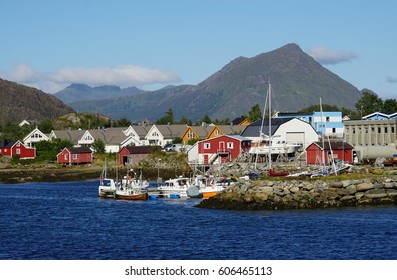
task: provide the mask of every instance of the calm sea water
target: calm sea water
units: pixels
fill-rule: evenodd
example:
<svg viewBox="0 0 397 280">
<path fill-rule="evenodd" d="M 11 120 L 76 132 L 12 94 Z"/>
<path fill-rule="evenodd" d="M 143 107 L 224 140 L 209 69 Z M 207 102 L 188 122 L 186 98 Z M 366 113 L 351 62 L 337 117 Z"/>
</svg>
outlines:
<svg viewBox="0 0 397 280">
<path fill-rule="evenodd" d="M 125 201 L 97 198 L 97 181 L 90 182 L 34 183 L 11 185 L 0 184 L 0 259 L 74 259 L 78 260 L 105 259 L 260 259 L 397 259 L 397 206 L 317 210 L 275 211 L 263 211 L 249 212 L 200 209 L 193 206 L 201 200 L 193 199 L 178 200 L 166 199 L 143 201 Z"/>
</svg>

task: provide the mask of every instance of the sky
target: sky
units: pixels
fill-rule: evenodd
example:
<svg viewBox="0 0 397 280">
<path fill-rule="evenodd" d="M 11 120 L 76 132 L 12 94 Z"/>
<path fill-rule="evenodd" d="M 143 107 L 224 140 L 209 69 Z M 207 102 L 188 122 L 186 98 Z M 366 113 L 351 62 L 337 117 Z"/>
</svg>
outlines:
<svg viewBox="0 0 397 280">
<path fill-rule="evenodd" d="M 134 86 L 147 90 L 154 90 L 168 85 L 197 84 L 209 77 L 238 56 L 251 57 L 277 49 L 289 43 L 294 43 L 328 69 L 360 90 L 368 88 L 384 99 L 397 99 L 397 0 L 334 0 L 330 1 L 312 0 L 116 0 L 0 0 L 0 78 L 35 87 L 49 93 L 54 93 L 73 83 L 83 83 L 91 86 L 116 85 L 123 88 Z"/>
</svg>

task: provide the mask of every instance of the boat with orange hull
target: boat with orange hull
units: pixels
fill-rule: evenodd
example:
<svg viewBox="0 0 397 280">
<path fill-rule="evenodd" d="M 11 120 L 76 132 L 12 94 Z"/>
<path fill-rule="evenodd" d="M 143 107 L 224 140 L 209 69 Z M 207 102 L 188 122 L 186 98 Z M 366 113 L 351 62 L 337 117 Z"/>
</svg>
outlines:
<svg viewBox="0 0 397 280">
<path fill-rule="evenodd" d="M 115 195 L 116 199 L 129 200 L 148 200 L 149 198 L 148 193 L 141 193 L 129 192 L 128 190 L 126 191 L 118 192 L 117 190 Z"/>
</svg>

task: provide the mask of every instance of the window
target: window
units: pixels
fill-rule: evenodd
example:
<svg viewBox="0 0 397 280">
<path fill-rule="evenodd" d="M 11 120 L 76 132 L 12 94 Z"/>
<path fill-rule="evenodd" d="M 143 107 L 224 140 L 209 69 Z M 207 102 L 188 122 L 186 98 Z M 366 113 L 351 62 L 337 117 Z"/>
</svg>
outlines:
<svg viewBox="0 0 397 280">
<path fill-rule="evenodd" d="M 152 136 L 156 137 L 160 135 L 156 132 L 154 132 L 153 131 Z"/>
<path fill-rule="evenodd" d="M 194 137 L 194 133 L 190 131 L 189 131 L 187 135 L 188 140 L 189 139 L 193 139 Z"/>
<path fill-rule="evenodd" d="M 77 160 L 77 154 L 73 154 L 72 156 L 73 160 Z"/>
<path fill-rule="evenodd" d="M 378 127 L 378 133 L 381 133 L 381 127 Z"/>
<path fill-rule="evenodd" d="M 229 149 L 233 149 L 233 144 L 235 143 L 231 142 L 227 142 L 227 148 Z"/>
<path fill-rule="evenodd" d="M 217 136 L 220 134 L 219 130 L 215 130 L 214 134 Z"/>
<path fill-rule="evenodd" d="M 19 155 L 20 155 L 20 149 L 18 147 L 16 150 L 16 154 Z"/>
<path fill-rule="evenodd" d="M 336 133 L 336 128 L 332 128 L 332 133 Z"/>
<path fill-rule="evenodd" d="M 68 160 L 68 154 L 65 154 L 64 156 L 64 160 Z"/>
<path fill-rule="evenodd" d="M 384 127 L 384 133 L 388 133 L 388 131 L 387 127 Z"/>
<path fill-rule="evenodd" d="M 330 117 L 326 117 L 326 122 L 329 122 L 330 121 Z"/>
<path fill-rule="evenodd" d="M 204 143 L 204 149 L 210 149 L 210 143 Z"/>
</svg>

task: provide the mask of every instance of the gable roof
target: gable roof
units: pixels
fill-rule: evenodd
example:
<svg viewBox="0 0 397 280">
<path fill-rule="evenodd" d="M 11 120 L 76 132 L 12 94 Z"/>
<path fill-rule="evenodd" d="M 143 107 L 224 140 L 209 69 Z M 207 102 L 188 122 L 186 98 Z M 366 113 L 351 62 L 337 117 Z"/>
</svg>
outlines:
<svg viewBox="0 0 397 280">
<path fill-rule="evenodd" d="M 47 141 L 49 139 L 49 135 L 46 134 L 42 132 L 36 127 L 35 129 L 34 129 L 28 134 L 24 137 L 23 141 L 24 143 L 27 139 L 31 138 L 32 135 L 36 134 L 36 133 L 41 135 L 43 139 Z"/>
<path fill-rule="evenodd" d="M 355 148 L 346 142 L 342 141 L 332 141 L 330 142 L 326 141 L 328 142 L 324 142 L 324 150 L 328 150 L 327 151 L 332 149 L 333 150 L 352 150 Z M 316 145 L 317 146 L 322 150 L 323 150 L 323 142 L 313 142 L 309 147 L 312 145 Z"/>
<path fill-rule="evenodd" d="M 86 147 L 71 147 L 69 148 L 65 148 L 72 154 L 79 154 L 88 153 L 92 153 L 92 150 L 90 148 Z"/>
<path fill-rule="evenodd" d="M 199 142 L 206 142 L 215 140 L 219 138 L 224 137 L 230 138 L 240 141 L 240 142 L 245 141 L 249 141 L 251 142 L 252 140 L 248 138 L 244 137 L 240 135 L 230 134 L 223 134 L 225 135 L 220 135 L 216 137 L 208 139 L 206 139 Z"/>
<path fill-rule="evenodd" d="M 209 132 L 209 127 L 204 126 L 200 126 L 196 125 L 197 126 L 188 126 L 185 130 L 181 136 L 181 138 L 185 136 L 189 131 L 192 131 L 198 139 L 205 139 L 207 136 Z"/>
<path fill-rule="evenodd" d="M 178 138 L 182 137 L 182 134 L 185 132 L 187 125 L 152 125 L 155 126 L 162 135 L 165 138 L 169 139 Z"/>
<path fill-rule="evenodd" d="M 122 149 L 126 149 L 129 153 L 130 154 L 150 154 L 154 147 L 160 147 L 158 146 L 127 146 Z"/>
<path fill-rule="evenodd" d="M 244 137 L 259 137 L 259 135 L 261 130 L 262 120 L 258 120 L 253 123 L 249 125 L 244 129 L 240 135 Z M 295 118 L 272 118 L 271 121 L 271 134 L 272 136 L 275 132 L 281 125 L 294 119 Z M 265 118 L 263 122 L 263 127 L 262 132 L 267 135 L 269 132 L 269 119 Z"/>
<path fill-rule="evenodd" d="M 18 140 L 6 140 L 8 139 L 0 141 L 0 147 L 3 148 L 12 148 L 18 141 L 21 142 Z"/>
<path fill-rule="evenodd" d="M 140 139 L 144 139 L 147 134 L 149 130 L 150 129 L 146 126 L 142 125 L 135 125 L 130 127 L 136 132 Z"/>
<path fill-rule="evenodd" d="M 78 144 L 78 139 L 79 141 L 84 134 L 85 132 L 85 130 L 52 130 L 50 137 L 52 137 L 58 139 L 62 139 L 71 141 L 74 144 Z"/>
</svg>

